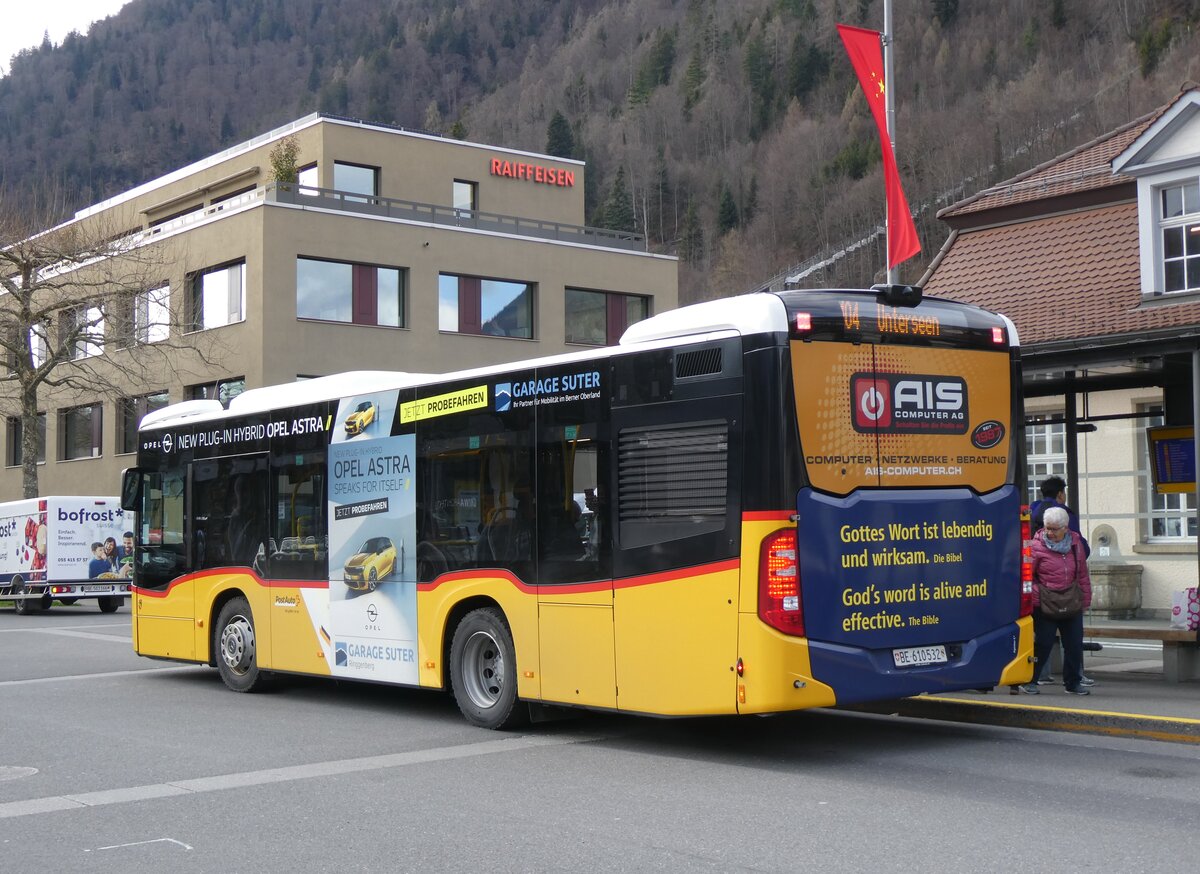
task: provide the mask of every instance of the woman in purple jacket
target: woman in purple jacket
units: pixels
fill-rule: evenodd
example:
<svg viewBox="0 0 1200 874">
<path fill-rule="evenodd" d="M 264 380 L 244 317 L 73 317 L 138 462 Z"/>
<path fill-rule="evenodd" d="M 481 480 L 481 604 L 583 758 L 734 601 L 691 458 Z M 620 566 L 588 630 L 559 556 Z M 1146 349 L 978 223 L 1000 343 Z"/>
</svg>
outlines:
<svg viewBox="0 0 1200 874">
<path fill-rule="evenodd" d="M 1082 685 L 1083 613 L 1091 604 L 1091 585 L 1082 538 L 1069 530 L 1069 515 L 1062 506 L 1053 506 L 1045 511 L 1043 528 L 1034 535 L 1032 550 L 1034 588 L 1033 592 L 1035 645 L 1035 673 L 1031 683 L 1020 688 L 1026 694 L 1038 694 L 1037 682 L 1049 657 L 1056 635 L 1061 637 L 1064 662 L 1063 671 L 1064 684 L 1068 694 L 1089 695 L 1089 690 Z M 1060 592 L 1068 591 L 1077 581 L 1082 595 L 1082 611 L 1069 614 L 1048 616 L 1041 608 L 1042 588 Z"/>
</svg>

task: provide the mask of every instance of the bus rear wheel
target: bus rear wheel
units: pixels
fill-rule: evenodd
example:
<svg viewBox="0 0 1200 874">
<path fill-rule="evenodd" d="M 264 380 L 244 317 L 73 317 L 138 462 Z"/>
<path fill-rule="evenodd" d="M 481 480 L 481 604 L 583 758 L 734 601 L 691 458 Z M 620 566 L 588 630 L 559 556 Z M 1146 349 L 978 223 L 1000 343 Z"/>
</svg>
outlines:
<svg viewBox="0 0 1200 874">
<path fill-rule="evenodd" d="M 250 692 L 259 690 L 265 686 L 266 680 L 265 674 L 257 668 L 256 639 L 253 617 L 248 601 L 240 596 L 229 600 L 221 609 L 214 630 L 214 646 L 217 668 L 225 685 L 233 691 Z"/>
<path fill-rule="evenodd" d="M 451 645 L 450 666 L 452 690 L 459 709 L 468 721 L 480 727 L 497 730 L 517 727 L 528 720 L 528 712 L 518 701 L 515 650 L 510 629 L 502 613 L 492 608 L 481 608 L 468 613 L 455 629 Z"/>
</svg>

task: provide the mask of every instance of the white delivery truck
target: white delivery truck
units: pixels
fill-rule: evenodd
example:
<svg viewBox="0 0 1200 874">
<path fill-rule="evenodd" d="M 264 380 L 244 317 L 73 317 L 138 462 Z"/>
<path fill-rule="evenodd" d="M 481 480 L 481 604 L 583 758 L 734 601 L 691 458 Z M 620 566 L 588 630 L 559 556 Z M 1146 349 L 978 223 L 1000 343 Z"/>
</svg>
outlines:
<svg viewBox="0 0 1200 874">
<path fill-rule="evenodd" d="M 0 600 L 12 600 L 18 613 L 26 614 L 48 609 L 54 599 L 70 605 L 81 599 L 97 599 L 101 612 L 115 612 L 129 595 L 132 572 L 132 516 L 126 517 L 118 497 L 74 497 L 57 496 L 0 503 Z"/>
</svg>

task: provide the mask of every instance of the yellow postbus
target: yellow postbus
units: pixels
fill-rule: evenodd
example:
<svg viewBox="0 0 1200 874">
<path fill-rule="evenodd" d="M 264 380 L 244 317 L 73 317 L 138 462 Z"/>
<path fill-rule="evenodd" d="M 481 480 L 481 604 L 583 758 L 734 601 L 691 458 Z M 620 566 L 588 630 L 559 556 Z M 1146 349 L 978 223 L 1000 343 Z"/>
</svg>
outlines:
<svg viewBox="0 0 1200 874">
<path fill-rule="evenodd" d="M 1019 354 L 1015 328 L 1005 317 L 958 303 L 924 298 L 912 287 L 880 286 L 872 290 L 764 292 L 682 308 L 636 323 L 617 346 L 444 375 L 360 372 L 247 391 L 229 402 L 186 401 L 149 414 L 140 425 L 137 467 L 126 472 L 121 501 L 136 514 L 133 646 L 143 656 L 214 665 L 230 689 L 252 692 L 276 673 L 318 675 L 451 691 L 466 718 L 481 727 L 510 728 L 548 704 L 667 716 L 772 712 L 1028 681 L 1032 671 L 1031 593 L 1023 559 L 1019 487 Z M 371 421 L 354 429 L 344 423 L 368 408 Z"/>
</svg>

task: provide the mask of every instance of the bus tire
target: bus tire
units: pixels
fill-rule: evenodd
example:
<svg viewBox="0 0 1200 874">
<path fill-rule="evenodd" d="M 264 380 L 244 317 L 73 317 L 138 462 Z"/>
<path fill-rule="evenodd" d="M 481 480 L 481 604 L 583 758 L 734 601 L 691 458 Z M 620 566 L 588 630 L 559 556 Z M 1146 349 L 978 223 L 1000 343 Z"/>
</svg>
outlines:
<svg viewBox="0 0 1200 874">
<path fill-rule="evenodd" d="M 235 692 L 250 692 L 261 690 L 266 684 L 265 674 L 257 668 L 256 639 L 253 617 L 248 601 L 239 595 L 225 603 L 220 612 L 214 630 L 214 648 L 216 664 L 221 677 L 226 686 Z"/>
<path fill-rule="evenodd" d="M 528 709 L 521 706 L 517 696 L 517 677 L 514 645 L 510 629 L 502 613 L 495 608 L 481 608 L 469 612 L 455 628 L 451 646 L 450 669 L 452 690 L 457 704 L 464 717 L 474 725 L 495 730 L 515 728 L 528 720 Z"/>
<path fill-rule="evenodd" d="M 114 613 L 120 608 L 122 598 L 118 597 L 107 596 L 98 598 L 98 604 L 99 608 L 102 613 Z"/>
</svg>

